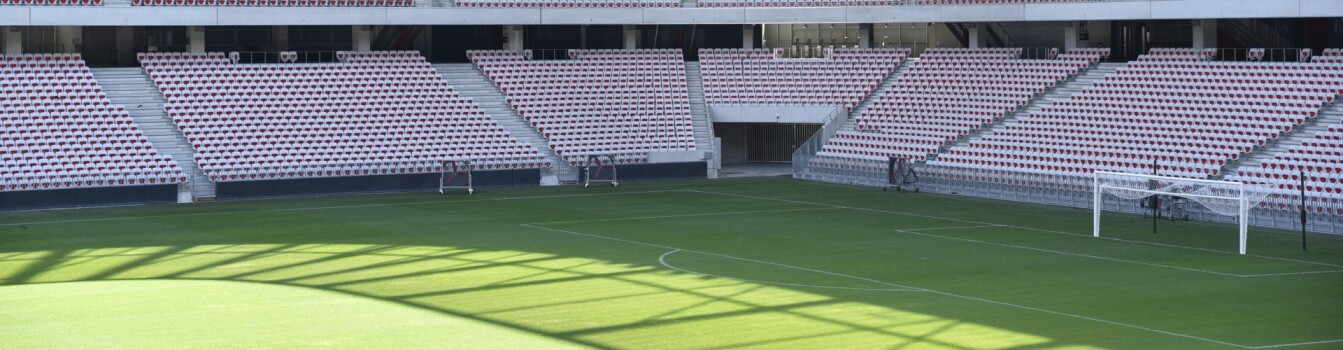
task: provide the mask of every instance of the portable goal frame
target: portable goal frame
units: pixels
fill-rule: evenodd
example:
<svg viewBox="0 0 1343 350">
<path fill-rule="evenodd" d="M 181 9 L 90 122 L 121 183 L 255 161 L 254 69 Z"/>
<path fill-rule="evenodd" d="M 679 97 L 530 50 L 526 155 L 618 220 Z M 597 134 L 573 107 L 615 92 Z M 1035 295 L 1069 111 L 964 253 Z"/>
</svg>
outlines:
<svg viewBox="0 0 1343 350">
<path fill-rule="evenodd" d="M 441 163 L 439 186 L 439 194 L 444 195 L 450 189 L 466 189 L 468 194 L 474 194 L 473 181 L 473 162 L 468 159 L 456 159 L 454 160 L 446 160 Z"/>
<path fill-rule="evenodd" d="M 618 187 L 619 183 L 618 176 L 618 170 L 616 166 L 616 156 L 609 154 L 594 154 L 585 156 L 585 162 L 583 168 L 583 173 L 584 180 L 583 187 L 588 188 L 594 183 L 610 183 L 612 187 Z"/>
</svg>

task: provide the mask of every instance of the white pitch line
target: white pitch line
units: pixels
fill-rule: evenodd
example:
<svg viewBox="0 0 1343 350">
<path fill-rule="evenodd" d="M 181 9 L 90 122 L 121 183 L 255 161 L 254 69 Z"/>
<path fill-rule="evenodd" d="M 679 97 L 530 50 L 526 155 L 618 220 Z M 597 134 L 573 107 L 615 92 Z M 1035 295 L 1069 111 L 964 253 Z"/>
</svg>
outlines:
<svg viewBox="0 0 1343 350">
<path fill-rule="evenodd" d="M 694 271 L 674 266 L 666 261 L 666 257 L 678 252 L 683 252 L 679 249 L 675 249 L 667 252 L 659 256 L 658 260 L 661 265 L 667 268 L 685 273 L 710 277 L 734 280 L 744 282 L 768 285 L 773 285 L 827 289 L 869 291 L 908 292 L 922 292 L 922 290 L 918 290 L 902 288 L 869 288 L 847 287 L 817 285 L 777 282 L 747 279 L 712 274 Z"/>
<path fill-rule="evenodd" d="M 765 197 L 699 190 L 684 190 L 691 192 L 764 200 L 785 202 L 799 204 L 806 204 L 889 214 L 928 218 L 983 225 L 1022 229 L 1043 232 L 1069 235 L 1083 237 L 1092 237 L 1092 234 L 1081 234 L 1069 232 L 1028 227 L 959 219 L 920 214 L 838 205 Z M 1241 255 L 1235 252 L 1174 245 L 1144 241 L 1128 240 L 1101 236 L 1100 239 L 1129 243 L 1159 246 L 1171 248 L 1191 250 L 1221 254 L 1234 255 Z M 1246 254 L 1242 256 L 1265 259 L 1333 267 L 1343 269 L 1343 265 L 1293 259 L 1250 254 Z"/>
<path fill-rule="evenodd" d="M 1343 339 L 1335 339 L 1331 340 L 1327 340 L 1306 342 L 1293 343 L 1277 344 L 1260 346 L 1252 347 L 1252 349 L 1263 349 L 1278 348 L 1300 346 L 1317 345 L 1324 344 L 1339 343 L 1343 343 Z"/>
<path fill-rule="evenodd" d="M 1299 275 L 1320 274 L 1339 273 L 1343 273 L 1343 270 L 1324 270 L 1322 271 L 1313 271 L 1297 272 L 1277 273 L 1259 274 L 1255 274 L 1243 275 L 1243 277 L 1262 277 L 1285 276 Z"/>
<path fill-rule="evenodd" d="M 0 226 L 12 226 L 74 223 L 164 218 L 240 214 L 274 212 L 309 211 L 337 209 L 364 208 L 398 206 L 408 206 L 426 204 L 445 204 L 496 201 L 577 197 L 586 197 L 679 192 L 686 192 L 683 190 L 659 190 L 653 191 L 576 194 L 539 196 L 508 197 L 473 199 L 406 202 L 365 204 L 334 206 L 294 208 L 255 210 L 211 212 L 142 216 L 124 216 L 103 218 L 44 221 L 20 223 L 0 223 Z"/>
<path fill-rule="evenodd" d="M 979 225 L 975 226 L 968 226 L 946 227 L 925 228 L 911 229 L 906 229 L 904 230 L 917 231 L 943 230 L 964 229 L 992 228 L 1001 227 L 1005 227 L 1002 225 Z"/>
<path fill-rule="evenodd" d="M 726 212 L 674 215 L 635 217 L 602 219 L 582 220 L 549 222 L 531 223 L 529 225 L 556 225 L 582 223 L 607 222 L 635 220 L 646 220 L 670 218 L 702 217 L 707 216 L 717 216 L 746 214 L 769 213 L 777 213 L 807 211 L 834 210 L 841 210 L 841 208 L 825 208 L 812 208 L 790 209 L 748 211 Z"/>
<path fill-rule="evenodd" d="M 1133 264 L 1154 267 L 1174 269 L 1211 274 L 1216 275 L 1230 277 L 1239 277 L 1241 278 L 1249 276 L 1198 269 L 1165 265 L 1098 256 L 1039 248 L 1024 246 L 991 242 L 963 238 L 942 236 L 916 232 L 912 231 L 921 231 L 923 230 L 903 230 L 897 229 L 896 232 L 921 236 L 974 243 L 1042 252 L 1100 260 Z"/>
<path fill-rule="evenodd" d="M 681 248 L 658 244 L 612 237 L 553 228 L 528 224 L 518 224 L 521 226 L 542 230 L 556 232 L 614 241 L 648 246 L 672 250 L 676 250 L 713 256 L 787 268 L 846 278 L 899 288 L 907 289 L 917 291 L 923 291 L 923 289 L 912 287 L 861 277 L 814 269 L 772 262 L 739 257 L 716 253 Z"/>
<path fill-rule="evenodd" d="M 1172 336 L 1219 344 L 1246 349 L 1255 349 L 1254 347 L 1206 338 L 1108 320 L 1056 311 L 974 297 L 930 289 L 892 283 L 861 277 L 765 261 L 737 257 L 721 254 L 678 248 L 664 245 L 565 230 L 524 224 L 519 224 L 522 226 L 542 230 L 628 243 L 715 256 L 757 263 L 784 267 L 806 271 L 830 275 L 855 279 L 898 288 L 903 288 L 913 291 L 926 292 L 956 298 L 1044 313 L 1096 322 Z"/>
</svg>

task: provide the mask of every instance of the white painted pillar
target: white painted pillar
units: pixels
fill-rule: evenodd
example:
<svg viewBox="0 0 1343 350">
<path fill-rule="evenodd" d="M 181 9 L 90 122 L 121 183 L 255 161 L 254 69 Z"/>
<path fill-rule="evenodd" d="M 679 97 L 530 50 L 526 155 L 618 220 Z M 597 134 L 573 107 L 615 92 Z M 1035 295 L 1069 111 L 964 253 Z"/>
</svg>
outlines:
<svg viewBox="0 0 1343 350">
<path fill-rule="evenodd" d="M 1078 35 L 1078 22 L 1072 21 L 1065 27 L 1063 32 L 1064 52 L 1077 48 L 1079 44 Z"/>
<path fill-rule="evenodd" d="M 1204 33 L 1205 29 L 1201 20 L 1195 20 L 1192 27 L 1192 44 L 1193 48 L 1197 49 L 1201 49 L 1205 48 L 1205 37 Z"/>
<path fill-rule="evenodd" d="M 18 55 L 23 53 L 23 34 L 20 27 L 0 27 L 0 30 L 3 30 L 4 42 L 4 53 L 8 55 Z"/>
<path fill-rule="evenodd" d="M 58 26 L 54 28 L 55 44 L 55 51 L 58 53 L 77 53 L 81 51 L 82 45 L 82 27 L 76 26 Z"/>
<path fill-rule="evenodd" d="M 873 29 L 871 24 L 859 24 L 858 36 L 859 46 L 861 48 L 872 48 L 872 40 L 871 36 Z"/>
<path fill-rule="evenodd" d="M 742 48 L 747 49 L 754 49 L 754 34 L 753 25 L 742 25 Z"/>
<path fill-rule="evenodd" d="M 980 26 L 976 24 L 973 24 L 968 27 L 968 48 L 980 48 Z"/>
<path fill-rule="evenodd" d="M 187 27 L 188 41 L 188 52 L 197 53 L 205 53 L 205 32 L 204 27 L 197 26 Z"/>
<path fill-rule="evenodd" d="M 639 32 L 635 26 L 631 25 L 625 25 L 623 28 L 624 37 L 623 35 L 624 42 L 623 49 L 637 49 L 638 37 Z"/>
<path fill-rule="evenodd" d="M 588 25 L 579 25 L 580 49 L 588 49 L 588 34 L 587 36 L 588 29 Z"/>
<path fill-rule="evenodd" d="M 272 26 L 272 43 L 274 51 L 285 51 L 289 50 L 289 26 L 283 25 L 279 25 L 275 26 Z"/>
<path fill-rule="evenodd" d="M 503 49 L 513 51 L 522 51 L 524 47 L 524 26 L 504 26 L 505 45 L 504 45 Z"/>
<path fill-rule="evenodd" d="M 373 37 L 372 26 L 366 25 L 356 25 L 352 27 L 352 51 L 371 51 Z"/>
</svg>

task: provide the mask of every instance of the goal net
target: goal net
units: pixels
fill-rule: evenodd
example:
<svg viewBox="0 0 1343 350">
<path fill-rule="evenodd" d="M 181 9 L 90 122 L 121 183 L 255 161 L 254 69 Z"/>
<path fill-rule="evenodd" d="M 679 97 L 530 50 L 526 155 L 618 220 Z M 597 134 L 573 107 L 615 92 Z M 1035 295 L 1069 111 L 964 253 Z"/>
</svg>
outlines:
<svg viewBox="0 0 1343 350">
<path fill-rule="evenodd" d="M 454 159 L 442 161 L 440 169 L 439 190 L 440 195 L 445 194 L 450 189 L 465 189 L 469 195 L 474 193 L 473 182 L 473 164 L 471 160 L 467 159 Z"/>
<path fill-rule="evenodd" d="M 886 168 L 887 178 L 887 189 L 892 188 L 902 192 L 910 188 L 916 192 L 920 190 L 918 186 L 920 179 L 918 173 L 915 169 L 912 162 L 908 158 L 889 157 Z"/>
<path fill-rule="evenodd" d="M 1190 179 L 1164 176 L 1097 171 L 1094 175 L 1093 229 L 1095 237 L 1100 237 L 1101 229 L 1100 219 L 1103 208 L 1102 198 L 1107 195 L 1129 200 L 1148 200 L 1164 198 L 1181 199 L 1188 203 L 1197 203 L 1208 211 L 1216 214 L 1236 217 L 1239 225 L 1239 254 L 1245 254 L 1250 209 L 1264 201 L 1270 193 L 1271 187 L 1227 181 Z M 1150 205 L 1156 205 L 1157 201 L 1152 201 Z"/>
<path fill-rule="evenodd" d="M 617 165 L 617 155 L 611 154 L 592 154 L 585 157 L 583 168 L 583 185 L 586 189 L 594 183 L 609 183 L 614 187 L 618 187 L 619 182 Z"/>
</svg>

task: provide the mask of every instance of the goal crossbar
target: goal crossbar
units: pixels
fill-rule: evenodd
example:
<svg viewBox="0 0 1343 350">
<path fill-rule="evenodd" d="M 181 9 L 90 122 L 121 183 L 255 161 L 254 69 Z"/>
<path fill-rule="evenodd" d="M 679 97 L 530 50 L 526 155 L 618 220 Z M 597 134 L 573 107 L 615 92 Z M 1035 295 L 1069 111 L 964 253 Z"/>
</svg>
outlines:
<svg viewBox="0 0 1343 350">
<path fill-rule="evenodd" d="M 1165 176 L 1099 171 L 1093 174 L 1094 201 L 1093 206 L 1093 237 L 1101 237 L 1101 214 L 1103 210 L 1103 200 L 1104 194 L 1116 192 L 1138 193 L 1149 195 L 1165 195 L 1191 199 L 1220 214 L 1237 216 L 1239 236 L 1239 254 L 1246 254 L 1249 208 L 1264 197 L 1248 193 L 1254 189 L 1241 182 L 1182 178 Z M 1145 182 L 1149 183 L 1149 188 L 1128 187 L 1108 184 L 1105 180 L 1134 183 Z M 1162 189 L 1152 188 L 1157 183 L 1169 184 Z M 1196 192 L 1177 190 L 1194 188 Z M 1231 211 L 1233 205 L 1235 210 Z"/>
</svg>

